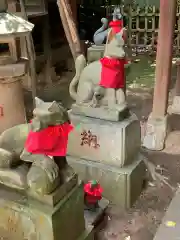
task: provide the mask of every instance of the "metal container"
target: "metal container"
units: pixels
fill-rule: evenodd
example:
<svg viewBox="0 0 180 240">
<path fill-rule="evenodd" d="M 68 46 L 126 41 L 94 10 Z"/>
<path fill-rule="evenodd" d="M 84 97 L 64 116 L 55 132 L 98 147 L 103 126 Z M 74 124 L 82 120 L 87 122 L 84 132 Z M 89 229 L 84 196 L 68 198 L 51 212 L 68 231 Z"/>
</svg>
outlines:
<svg viewBox="0 0 180 240">
<path fill-rule="evenodd" d="M 1 133 L 5 130 L 19 124 L 25 123 L 26 122 L 26 118 L 23 93 L 21 82 L 18 78 L 10 80 L 4 81 L 2 82 L 1 78 L 0 80 L 0 133 Z"/>
</svg>

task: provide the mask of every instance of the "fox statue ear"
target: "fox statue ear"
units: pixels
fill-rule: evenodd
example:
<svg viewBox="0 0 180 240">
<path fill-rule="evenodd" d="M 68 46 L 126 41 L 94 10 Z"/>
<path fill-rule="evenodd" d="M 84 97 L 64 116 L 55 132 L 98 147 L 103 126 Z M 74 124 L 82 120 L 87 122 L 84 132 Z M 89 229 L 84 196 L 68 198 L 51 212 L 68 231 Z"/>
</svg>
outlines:
<svg viewBox="0 0 180 240">
<path fill-rule="evenodd" d="M 37 107 L 44 103 L 44 101 L 37 97 L 35 97 L 35 103 L 36 107 Z"/>
<path fill-rule="evenodd" d="M 59 110 L 59 104 L 55 101 L 53 101 L 48 109 L 49 111 L 54 112 L 58 112 Z"/>
</svg>

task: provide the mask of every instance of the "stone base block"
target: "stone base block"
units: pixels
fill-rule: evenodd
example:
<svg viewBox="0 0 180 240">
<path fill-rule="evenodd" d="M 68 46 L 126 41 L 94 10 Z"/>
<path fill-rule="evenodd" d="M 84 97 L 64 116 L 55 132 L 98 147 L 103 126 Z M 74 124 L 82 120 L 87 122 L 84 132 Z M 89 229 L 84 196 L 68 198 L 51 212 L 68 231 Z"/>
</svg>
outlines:
<svg viewBox="0 0 180 240">
<path fill-rule="evenodd" d="M 150 150 L 154 150 L 159 151 L 163 150 L 165 141 L 167 135 L 168 129 L 168 116 L 165 116 L 161 118 L 154 118 L 151 116 L 150 116 L 147 123 L 146 133 L 143 142 L 143 147 L 144 147 Z"/>
<path fill-rule="evenodd" d="M 101 185 L 104 191 L 103 196 L 108 199 L 111 203 L 121 207 L 125 209 L 131 207 L 135 201 L 136 201 L 142 190 L 145 177 L 146 168 L 144 164 L 142 155 L 138 155 L 136 160 L 130 165 L 126 167 L 120 168 L 111 167 L 110 165 L 94 162 L 82 159 L 72 158 L 74 157 L 68 157 L 67 159 L 69 163 L 75 170 L 79 175 L 79 176 L 85 183 L 89 180 L 97 180 Z"/>
<path fill-rule="evenodd" d="M 80 158 L 90 160 L 98 163 L 102 163 L 118 167 L 122 167 L 133 162 L 134 158 L 139 150 L 141 143 L 140 128 L 140 124 L 136 116 L 137 115 L 132 114 L 127 118 L 120 122 L 107 121 L 78 115 L 72 114 L 70 112 L 69 116 L 75 128 L 69 135 L 68 146 L 68 155 L 71 156 L 76 157 L 79 162 Z"/>
<path fill-rule="evenodd" d="M 89 240 L 94 238 L 86 237 L 84 233 L 84 237 L 80 238 L 85 230 L 84 211 L 84 199 L 82 185 L 78 184 L 54 207 L 52 207 L 42 203 L 28 199 L 22 192 L 14 191 L 9 188 L 0 187 L 0 237 L 3 239 L 32 240 L 41 240 L 39 239 L 48 240 L 66 240 L 89 239 Z"/>
<path fill-rule="evenodd" d="M 41 195 L 37 195 L 39 194 L 33 192 L 29 189 L 27 192 L 27 196 L 30 198 L 32 198 L 41 202 L 45 204 L 47 204 L 53 207 L 62 199 L 76 186 L 78 182 L 78 178 L 77 174 L 74 174 L 70 179 L 59 186 L 55 191 L 48 195 L 44 195 L 42 199 L 42 197 Z"/>
<path fill-rule="evenodd" d="M 169 106 L 168 111 L 169 114 L 180 114 L 180 96 L 175 96 L 173 100 L 173 102 L 171 106 Z"/>
<path fill-rule="evenodd" d="M 95 211 L 87 210 L 84 211 L 85 221 L 87 227 L 90 226 L 94 226 L 95 229 L 102 220 L 104 216 L 106 210 L 109 204 L 109 201 L 107 200 L 108 199 L 102 198 L 100 202 L 99 200 L 99 206 Z"/>
<path fill-rule="evenodd" d="M 105 45 L 98 46 L 94 45 L 92 45 L 92 46 L 88 48 L 87 53 L 87 57 L 88 63 L 90 63 L 94 61 L 96 61 L 103 57 L 104 53 Z"/>
</svg>

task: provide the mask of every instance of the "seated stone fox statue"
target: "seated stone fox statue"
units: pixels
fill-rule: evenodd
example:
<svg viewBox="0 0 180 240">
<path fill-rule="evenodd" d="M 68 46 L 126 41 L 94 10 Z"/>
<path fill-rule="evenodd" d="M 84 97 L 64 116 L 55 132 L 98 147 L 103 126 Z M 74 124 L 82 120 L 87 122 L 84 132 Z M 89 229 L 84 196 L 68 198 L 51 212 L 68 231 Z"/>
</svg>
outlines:
<svg viewBox="0 0 180 240">
<path fill-rule="evenodd" d="M 75 100 L 77 105 L 87 105 L 93 107 L 103 107 L 116 110 L 123 111 L 127 106 L 124 90 L 125 80 L 125 74 L 124 69 L 126 62 L 124 47 L 125 43 L 123 37 L 123 28 L 121 31 L 114 35 L 113 39 L 107 43 L 105 49 L 104 58 L 93 62 L 88 65 L 86 63 L 85 56 L 81 55 L 77 57 L 75 65 L 76 69 L 76 74 L 69 86 L 69 90 L 71 97 Z"/>
<path fill-rule="evenodd" d="M 108 25 L 109 25 L 108 21 L 109 22 L 107 18 L 102 18 L 101 21 L 102 25 L 94 34 L 93 38 L 95 45 L 102 45 L 106 40 L 108 36 L 110 30 Z M 113 20 L 114 21 L 122 20 L 123 16 L 122 15 L 119 7 L 115 7 L 115 8 L 112 14 Z"/>
<path fill-rule="evenodd" d="M 72 177 L 73 171 L 66 161 L 66 150 L 68 138 L 68 134 L 71 130 L 71 125 L 69 121 L 68 114 L 61 104 L 55 102 L 45 102 L 38 98 L 36 98 L 36 106 L 33 112 L 33 118 L 30 123 L 18 125 L 4 131 L 0 136 L 0 182 L 8 186 L 25 190 L 30 188 L 32 192 L 45 195 L 45 194 L 49 194 L 54 191 L 59 184 L 68 179 L 65 178 Z"/>
<path fill-rule="evenodd" d="M 109 29 L 108 28 L 108 19 L 104 18 L 102 18 L 101 21 L 102 25 L 101 28 L 98 29 L 94 34 L 93 38 L 95 45 L 102 45 L 106 39 L 106 38 L 108 34 Z"/>
</svg>

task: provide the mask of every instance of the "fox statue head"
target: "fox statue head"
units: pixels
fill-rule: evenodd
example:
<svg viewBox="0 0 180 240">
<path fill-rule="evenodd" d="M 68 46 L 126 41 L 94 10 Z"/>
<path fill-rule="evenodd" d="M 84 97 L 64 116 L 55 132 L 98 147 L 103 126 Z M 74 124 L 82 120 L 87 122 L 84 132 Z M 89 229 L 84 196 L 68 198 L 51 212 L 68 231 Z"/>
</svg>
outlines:
<svg viewBox="0 0 180 240">
<path fill-rule="evenodd" d="M 68 114 L 66 110 L 61 104 L 56 102 L 57 101 L 49 102 L 45 102 L 42 100 L 36 97 L 35 100 L 36 106 L 33 112 L 32 126 L 32 130 L 35 131 L 39 131 L 49 126 L 53 126 L 62 124 L 69 121 L 69 119 Z"/>
<path fill-rule="evenodd" d="M 125 42 L 123 38 L 123 28 L 119 33 L 115 34 L 113 38 L 110 42 L 106 44 L 105 53 L 104 51 L 104 56 L 109 57 L 120 59 L 124 58 L 125 57 L 125 53 L 124 48 Z"/>
<path fill-rule="evenodd" d="M 122 16 L 121 12 L 120 7 L 115 7 L 112 15 L 113 17 L 113 21 L 120 20 L 124 17 Z"/>
</svg>

